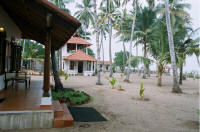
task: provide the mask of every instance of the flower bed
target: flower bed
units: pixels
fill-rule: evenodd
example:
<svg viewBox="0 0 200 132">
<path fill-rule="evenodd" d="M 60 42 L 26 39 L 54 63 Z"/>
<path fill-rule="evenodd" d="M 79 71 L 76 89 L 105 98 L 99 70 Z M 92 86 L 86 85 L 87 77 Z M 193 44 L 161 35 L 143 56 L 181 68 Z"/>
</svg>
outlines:
<svg viewBox="0 0 200 132">
<path fill-rule="evenodd" d="M 91 101 L 92 97 L 91 99 L 91 96 L 86 93 L 82 91 L 77 91 L 67 90 L 61 91 L 61 90 L 57 92 L 53 90 L 52 91 L 52 96 L 53 100 L 58 100 L 62 103 L 69 103 L 71 105 L 78 105 L 86 103 L 90 101 Z"/>
</svg>

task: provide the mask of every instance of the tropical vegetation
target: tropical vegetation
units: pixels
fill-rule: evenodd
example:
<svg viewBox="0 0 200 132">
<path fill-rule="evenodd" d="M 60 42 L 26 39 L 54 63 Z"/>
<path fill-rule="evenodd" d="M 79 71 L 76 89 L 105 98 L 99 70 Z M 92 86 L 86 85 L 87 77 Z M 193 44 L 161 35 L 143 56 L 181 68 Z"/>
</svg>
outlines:
<svg viewBox="0 0 200 132">
<path fill-rule="evenodd" d="M 146 0 L 147 5 L 143 5 L 137 0 L 103 0 L 99 1 L 95 0 L 82 0 L 81 3 L 76 4 L 77 11 L 73 15 L 82 23 L 82 27 L 76 32 L 83 38 L 87 40 L 91 39 L 91 34 L 96 34 L 96 42 L 97 74 L 97 80 L 96 84 L 102 84 L 101 80 L 100 59 L 103 59 L 103 65 L 104 67 L 105 41 L 108 37 L 109 49 L 110 71 L 109 75 L 112 79 L 114 70 L 112 61 L 114 60 L 115 66 L 119 66 L 121 71 L 126 72 L 124 81 L 129 82 L 131 72 L 131 68 L 138 68 L 139 63 L 143 65 L 143 74 L 142 78 L 146 79 L 151 64 L 154 63 L 157 65 L 157 85 L 162 87 L 162 77 L 164 70 L 167 65 L 171 65 L 173 73 L 173 86 L 172 91 L 178 93 L 183 92 L 178 84 L 182 84 L 183 76 L 183 67 L 186 62 L 186 57 L 194 55 L 198 58 L 200 54 L 199 42 L 200 38 L 196 34 L 199 29 L 193 29 L 191 25 L 191 18 L 188 12 L 190 5 L 181 0 L 167 0 L 155 2 L 155 0 Z M 123 49 L 119 52 L 115 53 L 115 59 L 112 58 L 112 48 L 114 44 L 112 40 L 114 37 L 123 43 Z M 72 0 L 50 0 L 64 11 L 67 11 L 66 6 Z M 138 56 L 138 46 L 142 46 L 143 56 Z M 88 53 L 92 56 L 95 56 L 91 49 L 88 49 Z M 135 57 L 132 52 L 135 47 L 136 49 Z M 131 9 L 127 9 L 127 5 L 132 5 Z M 35 51 L 28 53 L 31 54 L 36 54 Z M 127 43 L 129 48 L 127 50 L 126 48 Z M 34 56 L 32 55 L 24 55 L 25 56 Z M 57 60 L 52 60 L 53 62 Z"/>
</svg>

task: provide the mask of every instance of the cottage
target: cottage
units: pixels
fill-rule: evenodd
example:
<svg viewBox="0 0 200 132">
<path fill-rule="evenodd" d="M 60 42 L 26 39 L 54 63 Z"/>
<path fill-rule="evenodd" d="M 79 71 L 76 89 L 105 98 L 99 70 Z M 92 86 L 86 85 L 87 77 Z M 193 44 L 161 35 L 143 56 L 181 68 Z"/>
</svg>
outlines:
<svg viewBox="0 0 200 132">
<path fill-rule="evenodd" d="M 65 118 L 55 120 L 56 115 L 53 110 L 52 103 L 51 93 L 50 88 L 50 49 L 52 48 L 56 50 L 60 49 L 71 37 L 74 33 L 81 25 L 79 21 L 74 18 L 58 8 L 46 0 L 32 0 L 28 1 L 20 0 L 15 0 L 14 2 L 10 0 L 1 0 L 0 3 L 0 100 L 0 129 L 8 129 L 31 128 L 40 128 L 63 127 L 67 124 L 64 122 L 68 120 Z M 33 81 L 28 90 L 24 85 L 18 85 L 21 87 L 15 88 L 11 86 L 12 81 L 5 85 L 5 78 L 9 77 L 10 80 L 14 80 L 17 74 L 21 69 L 21 47 L 19 43 L 21 39 L 28 39 L 37 41 L 45 46 L 44 73 L 44 79 L 40 81 Z"/>
<path fill-rule="evenodd" d="M 89 55 L 88 56 L 87 47 L 93 45 L 88 42 L 84 40 L 80 37 L 78 35 L 74 35 L 76 36 L 71 37 L 62 49 L 62 67 L 63 71 L 68 73 L 70 75 L 79 75 L 90 76 L 94 74 L 96 63 L 96 59 L 93 57 Z M 83 49 L 86 48 L 86 53 L 80 50 Z"/>
<path fill-rule="evenodd" d="M 100 66 L 103 71 L 106 71 L 104 70 L 109 71 L 110 71 L 110 61 L 100 61 Z M 114 66 L 114 62 L 112 62 L 112 66 Z"/>
</svg>

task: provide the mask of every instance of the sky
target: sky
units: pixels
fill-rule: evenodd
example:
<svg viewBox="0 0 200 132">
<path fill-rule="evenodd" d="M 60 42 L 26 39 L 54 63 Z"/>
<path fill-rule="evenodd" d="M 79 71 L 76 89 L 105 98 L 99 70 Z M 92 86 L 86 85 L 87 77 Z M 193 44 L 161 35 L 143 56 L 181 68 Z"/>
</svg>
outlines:
<svg viewBox="0 0 200 132">
<path fill-rule="evenodd" d="M 200 27 L 200 0 L 183 0 L 186 2 L 190 4 L 191 4 L 191 9 L 187 11 L 190 13 L 190 14 L 192 18 L 192 27 L 195 29 Z M 196 71 L 200 72 L 200 67 L 198 63 L 197 64 L 197 60 L 196 56 L 192 55 L 194 56 L 187 57 L 186 62 L 186 63 L 183 68 L 184 73 L 185 72 L 189 72 L 193 71 L 198 72 Z M 123 48 L 122 42 L 119 42 L 118 38 L 117 38 L 113 36 L 112 39 L 112 58 L 116 57 L 115 56 L 115 53 L 121 51 Z M 67 8 L 71 11 L 72 15 L 78 10 L 76 7 L 76 3 L 81 3 L 82 0 L 74 0 L 74 2 L 67 5 L 66 4 L 66 8 Z M 109 40 L 107 39 L 108 40 L 104 40 L 104 48 L 105 60 L 109 60 Z M 92 35 L 91 38 L 92 39 L 88 41 L 93 44 L 90 48 L 94 51 L 95 55 L 96 53 L 96 40 L 95 35 Z M 142 56 L 143 54 L 142 48 L 140 46 L 138 52 L 140 53 L 137 53 Z M 156 65 L 154 63 L 150 68 L 151 70 L 155 70 L 156 69 Z M 144 5 L 145 5 L 145 0 L 139 0 L 140 3 Z M 126 43 L 126 50 L 130 49 L 129 48 L 129 43 Z M 135 56 L 135 53 L 136 49 L 134 47 L 132 52 Z M 129 9 L 131 8 L 131 4 L 128 4 L 130 5 L 126 7 Z M 92 32 L 94 30 L 92 29 L 87 29 Z M 99 2 L 100 2 L 100 0 L 96 0 Z M 199 36 L 200 34 L 196 34 Z M 114 30 L 113 35 L 115 32 Z M 102 60 L 102 57 L 101 58 Z"/>
</svg>

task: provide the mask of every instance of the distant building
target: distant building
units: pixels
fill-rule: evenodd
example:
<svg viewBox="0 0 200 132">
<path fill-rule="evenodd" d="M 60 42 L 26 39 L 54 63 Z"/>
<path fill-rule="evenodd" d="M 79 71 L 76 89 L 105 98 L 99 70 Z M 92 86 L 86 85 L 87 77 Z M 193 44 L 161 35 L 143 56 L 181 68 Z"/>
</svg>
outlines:
<svg viewBox="0 0 200 132">
<path fill-rule="evenodd" d="M 87 51 L 87 47 L 91 46 L 92 44 L 84 40 L 80 37 L 77 35 L 76 35 L 72 37 L 71 38 L 65 45 L 62 49 L 62 70 L 70 75 L 79 75 L 90 76 L 94 74 L 96 66 L 96 59 L 93 57 L 89 55 L 88 55 Z M 83 49 L 86 48 L 86 53 L 80 50 Z"/>
<path fill-rule="evenodd" d="M 100 64 L 101 69 L 103 70 L 109 71 L 110 69 L 110 61 L 101 61 Z M 114 62 L 111 64 L 114 65 Z M 104 69 L 104 68 L 105 68 L 106 69 Z"/>
</svg>

